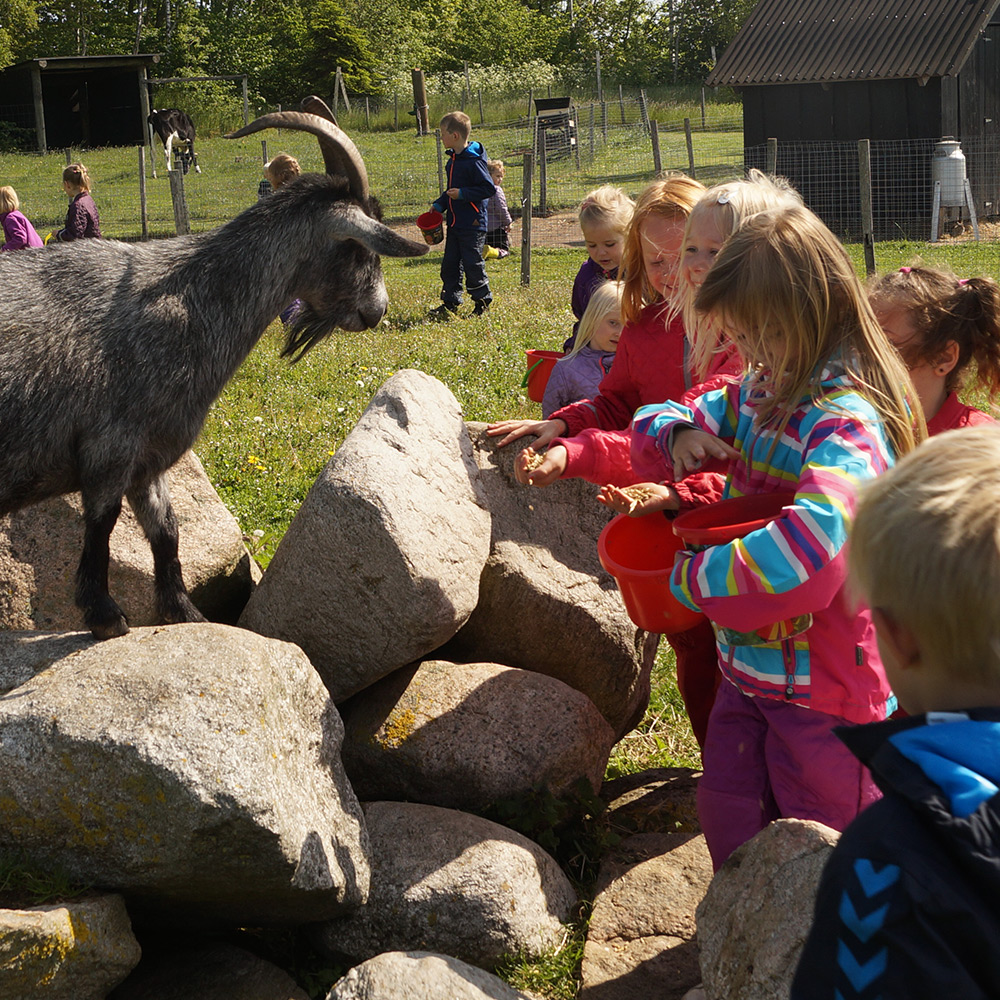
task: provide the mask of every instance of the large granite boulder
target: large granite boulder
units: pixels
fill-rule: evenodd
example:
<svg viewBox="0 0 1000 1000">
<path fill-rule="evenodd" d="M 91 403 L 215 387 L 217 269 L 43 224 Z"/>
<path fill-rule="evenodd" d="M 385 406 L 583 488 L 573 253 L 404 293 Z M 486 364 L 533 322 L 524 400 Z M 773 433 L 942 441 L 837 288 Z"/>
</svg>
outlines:
<svg viewBox="0 0 1000 1000">
<path fill-rule="evenodd" d="M 75 576 L 82 552 L 84 529 L 82 505 L 79 494 L 68 494 L 23 509 L 0 520 L 0 629 L 58 631 L 82 628 L 82 614 L 74 603 Z M 220 499 L 193 452 L 187 452 L 168 473 L 172 502 L 180 529 L 179 553 L 184 581 L 196 606 L 211 620 L 235 624 L 261 571 L 246 549 L 239 525 Z M 152 554 L 148 543 L 126 500 L 110 541 L 109 589 L 125 612 L 131 626 L 158 624 L 154 601 Z"/>
<path fill-rule="evenodd" d="M 619 737 L 640 722 L 650 694 L 650 674 L 659 638 L 639 630 L 629 619 L 614 579 L 601 567 L 597 553 L 597 537 L 611 516 L 609 510 L 596 502 L 597 487 L 580 479 L 561 480 L 542 490 L 517 484 L 512 466 L 523 442 L 500 449 L 485 432 L 485 424 L 468 424 L 483 487 L 492 518 L 492 544 L 480 582 L 478 603 L 467 623 L 438 655 L 449 660 L 488 661 L 536 671 L 556 678 L 590 697 Z"/>
<path fill-rule="evenodd" d="M 58 865 L 74 879 L 122 892 L 134 917 L 243 925 L 311 922 L 355 908 L 367 898 L 370 873 L 362 813 L 339 762 L 342 723 L 317 675 L 299 648 L 224 625 L 188 624 L 137 629 L 123 637 L 89 645 L 52 662 L 0 701 L 0 845 L 14 845 L 40 862 Z"/>
<path fill-rule="evenodd" d="M 698 936 L 703 983 L 707 1000 L 767 1000 L 788 996 L 801 951 L 812 925 L 815 900 L 822 870 L 840 835 L 819 822 L 783 818 L 772 823 L 749 842 L 737 849 L 717 872 L 697 912 Z"/>
<path fill-rule="evenodd" d="M 240 619 L 240 625 L 263 634 L 296 642 L 305 650 L 337 702 L 444 644 L 470 616 L 478 598 L 479 578 L 489 550 L 489 514 L 479 498 L 477 470 L 457 399 L 441 382 L 418 371 L 406 370 L 393 375 L 377 392 L 357 424 L 317 480 L 283 538 L 263 578 Z"/>
<path fill-rule="evenodd" d="M 515 990 L 494 975 L 452 957 L 419 951 L 405 952 L 388 952 L 377 956 L 351 969 L 332 989 L 325 1000 L 435 1000 L 531 1000 L 528 995 Z"/>
<path fill-rule="evenodd" d="M 133 934 L 123 900 L 119 895 L 106 895 L 21 910 L 0 910 L 0 997 L 11 1000 L 104 1000 L 109 991 L 124 979 L 140 960 L 140 947 Z"/>
<path fill-rule="evenodd" d="M 688 990 L 700 982 L 695 914 L 712 877 L 712 864 L 703 836 L 683 833 L 644 833 L 628 837 L 602 861 L 581 969 L 581 1000 L 629 1000 L 644 996 L 667 1000 L 680 1000 Z"/>
<path fill-rule="evenodd" d="M 590 699 L 554 678 L 528 671 L 485 663 L 459 665 L 433 659 L 394 673 L 340 706 L 345 723 L 344 767 L 361 800 L 386 799 L 421 802 L 482 813 L 498 800 L 515 798 L 542 784 L 558 796 L 584 777 L 599 790 L 615 736 Z"/>
<path fill-rule="evenodd" d="M 363 806 L 372 846 L 372 881 L 369 902 L 351 915 L 324 923 L 318 931 L 318 942 L 332 955 L 364 960 L 388 950 L 433 950 L 486 969 L 493 969 L 504 955 L 518 953 L 537 955 L 558 942 L 577 902 L 576 893 L 555 861 L 532 841 L 491 821 L 454 810 L 413 803 L 375 802 Z"/>
</svg>

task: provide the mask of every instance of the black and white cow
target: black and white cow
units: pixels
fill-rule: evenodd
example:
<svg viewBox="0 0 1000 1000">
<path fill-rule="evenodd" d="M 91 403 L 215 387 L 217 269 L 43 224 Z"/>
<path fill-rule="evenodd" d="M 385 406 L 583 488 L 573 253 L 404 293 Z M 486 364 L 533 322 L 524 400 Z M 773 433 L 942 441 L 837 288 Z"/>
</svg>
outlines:
<svg viewBox="0 0 1000 1000">
<path fill-rule="evenodd" d="M 171 169 L 172 148 L 174 141 L 182 144 L 184 148 L 179 150 L 179 156 L 183 173 L 186 174 L 192 164 L 197 173 L 201 173 L 194 150 L 195 126 L 188 114 L 176 108 L 153 110 L 146 120 L 163 143 L 168 173 Z"/>
</svg>

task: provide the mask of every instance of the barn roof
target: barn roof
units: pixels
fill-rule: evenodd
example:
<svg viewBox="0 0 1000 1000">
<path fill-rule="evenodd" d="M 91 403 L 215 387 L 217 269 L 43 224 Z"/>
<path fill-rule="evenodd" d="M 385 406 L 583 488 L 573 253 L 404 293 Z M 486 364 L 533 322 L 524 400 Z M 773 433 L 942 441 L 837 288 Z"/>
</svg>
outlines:
<svg viewBox="0 0 1000 1000">
<path fill-rule="evenodd" d="M 957 75 L 999 5 L 1000 0 L 761 0 L 706 79 L 708 86 L 736 86 L 799 83 L 920 79 Z"/>
</svg>

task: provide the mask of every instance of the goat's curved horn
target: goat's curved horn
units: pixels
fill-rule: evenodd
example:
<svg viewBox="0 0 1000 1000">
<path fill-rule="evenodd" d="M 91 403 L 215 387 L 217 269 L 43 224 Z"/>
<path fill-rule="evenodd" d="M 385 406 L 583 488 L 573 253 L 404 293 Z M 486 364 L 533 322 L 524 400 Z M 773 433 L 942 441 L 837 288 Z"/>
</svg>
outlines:
<svg viewBox="0 0 1000 1000">
<path fill-rule="evenodd" d="M 334 124 L 338 124 L 334 114 L 327 104 L 320 98 L 314 94 L 301 99 L 299 106 L 299 110 L 306 113 L 310 113 L 326 119 Z"/>
<path fill-rule="evenodd" d="M 299 112 L 283 111 L 263 115 L 235 132 L 227 134 L 225 138 L 237 138 L 252 134 L 268 128 L 282 128 L 307 132 L 317 137 L 323 155 L 327 174 L 346 176 L 352 194 L 365 201 L 369 194 L 368 176 L 362 157 L 351 139 L 334 123 L 314 114 Z"/>
</svg>

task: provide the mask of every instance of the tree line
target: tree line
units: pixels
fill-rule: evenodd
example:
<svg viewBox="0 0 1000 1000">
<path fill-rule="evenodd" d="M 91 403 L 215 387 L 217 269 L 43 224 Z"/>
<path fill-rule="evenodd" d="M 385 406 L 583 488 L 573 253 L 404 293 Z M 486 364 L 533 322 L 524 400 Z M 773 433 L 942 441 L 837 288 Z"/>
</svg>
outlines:
<svg viewBox="0 0 1000 1000">
<path fill-rule="evenodd" d="M 248 75 L 255 102 L 260 105 L 292 104 L 304 93 L 332 94 L 338 65 L 350 90 L 374 95 L 406 92 L 412 67 L 420 67 L 429 75 L 459 72 L 468 66 L 515 69 L 529 63 L 546 65 L 564 79 L 591 72 L 598 55 L 609 79 L 631 86 L 700 81 L 753 8 L 755 0 L 376 0 L 72 0 L 66 4 L 41 0 L 0 0 L 0 68 L 22 60 L 49 56 L 163 53 L 159 68 L 164 76 Z"/>
</svg>

